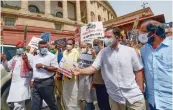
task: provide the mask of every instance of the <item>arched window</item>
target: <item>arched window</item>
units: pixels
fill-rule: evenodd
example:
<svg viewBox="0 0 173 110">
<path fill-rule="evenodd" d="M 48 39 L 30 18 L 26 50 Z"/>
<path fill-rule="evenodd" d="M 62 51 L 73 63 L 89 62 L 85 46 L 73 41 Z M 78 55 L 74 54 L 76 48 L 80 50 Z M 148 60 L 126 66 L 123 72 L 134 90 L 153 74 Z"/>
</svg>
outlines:
<svg viewBox="0 0 173 110">
<path fill-rule="evenodd" d="M 58 7 L 61 7 L 62 9 L 62 2 L 59 1 L 58 3 Z"/>
<path fill-rule="evenodd" d="M 91 20 L 92 22 L 95 21 L 95 16 L 94 12 L 91 11 L 90 15 L 91 13 Z"/>
<path fill-rule="evenodd" d="M 101 21 L 101 17 L 102 16 L 98 15 L 98 21 Z"/>
<path fill-rule="evenodd" d="M 30 5 L 28 9 L 29 9 L 30 12 L 34 12 L 35 13 L 40 12 L 38 8 L 36 6 L 32 5 Z"/>
<path fill-rule="evenodd" d="M 62 18 L 63 17 L 63 13 L 59 11 L 56 13 L 56 17 L 58 17 Z"/>
<path fill-rule="evenodd" d="M 1 7 L 3 7 L 3 2 L 1 0 Z"/>
</svg>

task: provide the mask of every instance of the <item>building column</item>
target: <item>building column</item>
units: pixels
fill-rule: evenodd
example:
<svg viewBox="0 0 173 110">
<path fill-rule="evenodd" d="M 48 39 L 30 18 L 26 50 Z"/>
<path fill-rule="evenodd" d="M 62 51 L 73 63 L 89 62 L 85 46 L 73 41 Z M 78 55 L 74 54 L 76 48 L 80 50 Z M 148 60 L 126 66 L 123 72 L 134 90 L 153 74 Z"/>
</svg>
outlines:
<svg viewBox="0 0 173 110">
<path fill-rule="evenodd" d="M 112 19 L 111 14 L 110 12 L 109 15 L 110 21 Z"/>
<path fill-rule="evenodd" d="M 79 22 L 81 22 L 81 18 L 80 5 L 80 0 L 76 0 L 76 12 L 77 22 L 81 23 Z"/>
<path fill-rule="evenodd" d="M 50 2 L 51 4 L 50 0 L 46 0 L 44 1 L 45 3 L 45 14 L 49 15 L 50 13 L 51 15 L 51 7 Z"/>
<path fill-rule="evenodd" d="M 28 0 L 21 0 L 21 10 L 28 11 Z"/>
<path fill-rule="evenodd" d="M 99 10 L 98 12 L 97 7 L 98 2 L 96 0 L 95 5 L 95 10 L 96 8 L 95 13 L 95 21 L 98 21 L 98 14 Z"/>
<path fill-rule="evenodd" d="M 68 15 L 67 4 L 67 0 L 63 0 L 63 17 L 64 19 L 68 19 Z"/>
<path fill-rule="evenodd" d="M 90 0 L 86 0 L 86 4 L 87 14 L 87 20 L 88 22 L 87 23 L 91 22 L 90 7 Z"/>
<path fill-rule="evenodd" d="M 107 11 L 107 20 L 110 20 L 109 15 L 108 9 Z"/>
</svg>

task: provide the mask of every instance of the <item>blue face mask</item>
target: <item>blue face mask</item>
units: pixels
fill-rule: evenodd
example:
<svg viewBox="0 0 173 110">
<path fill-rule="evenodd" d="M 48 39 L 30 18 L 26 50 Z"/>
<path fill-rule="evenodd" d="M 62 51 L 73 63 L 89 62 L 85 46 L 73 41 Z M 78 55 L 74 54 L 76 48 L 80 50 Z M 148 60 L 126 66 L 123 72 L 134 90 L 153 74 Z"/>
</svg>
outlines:
<svg viewBox="0 0 173 110">
<path fill-rule="evenodd" d="M 24 53 L 24 49 L 23 48 L 19 48 L 17 49 L 16 50 L 16 54 L 20 55 Z"/>
<path fill-rule="evenodd" d="M 95 52 L 99 52 L 99 50 L 98 46 L 94 46 L 94 49 L 97 51 Z"/>
</svg>

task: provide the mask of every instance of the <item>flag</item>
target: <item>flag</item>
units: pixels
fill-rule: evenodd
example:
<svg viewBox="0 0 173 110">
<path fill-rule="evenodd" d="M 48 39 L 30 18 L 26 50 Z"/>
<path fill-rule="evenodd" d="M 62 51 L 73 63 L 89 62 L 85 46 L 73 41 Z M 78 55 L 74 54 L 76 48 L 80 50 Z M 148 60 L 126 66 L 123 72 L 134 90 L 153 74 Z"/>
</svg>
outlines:
<svg viewBox="0 0 173 110">
<path fill-rule="evenodd" d="M 50 32 L 46 32 L 41 34 L 41 39 L 42 39 L 47 42 L 51 41 L 50 40 Z"/>
</svg>

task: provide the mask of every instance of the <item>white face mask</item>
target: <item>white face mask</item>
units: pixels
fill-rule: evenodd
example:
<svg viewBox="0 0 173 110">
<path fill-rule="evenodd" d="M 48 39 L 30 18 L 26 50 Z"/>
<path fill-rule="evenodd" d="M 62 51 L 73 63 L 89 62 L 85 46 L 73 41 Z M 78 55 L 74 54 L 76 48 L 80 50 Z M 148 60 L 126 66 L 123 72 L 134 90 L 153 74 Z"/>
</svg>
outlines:
<svg viewBox="0 0 173 110">
<path fill-rule="evenodd" d="M 152 35 L 148 37 L 149 33 L 143 33 L 145 34 L 140 34 L 138 37 L 139 42 L 143 43 L 144 44 L 148 42 L 150 42 L 150 41 L 154 34 L 152 34 Z"/>
<path fill-rule="evenodd" d="M 107 47 L 111 47 L 112 46 L 114 42 L 114 38 L 110 37 L 111 38 L 105 38 L 104 42 Z"/>
<path fill-rule="evenodd" d="M 139 42 L 140 42 L 144 44 L 148 42 L 148 36 L 147 38 L 148 34 L 149 33 L 145 33 L 143 34 L 139 34 L 138 38 Z"/>
<path fill-rule="evenodd" d="M 67 45 L 67 50 L 70 50 L 74 47 L 72 45 Z"/>
</svg>

